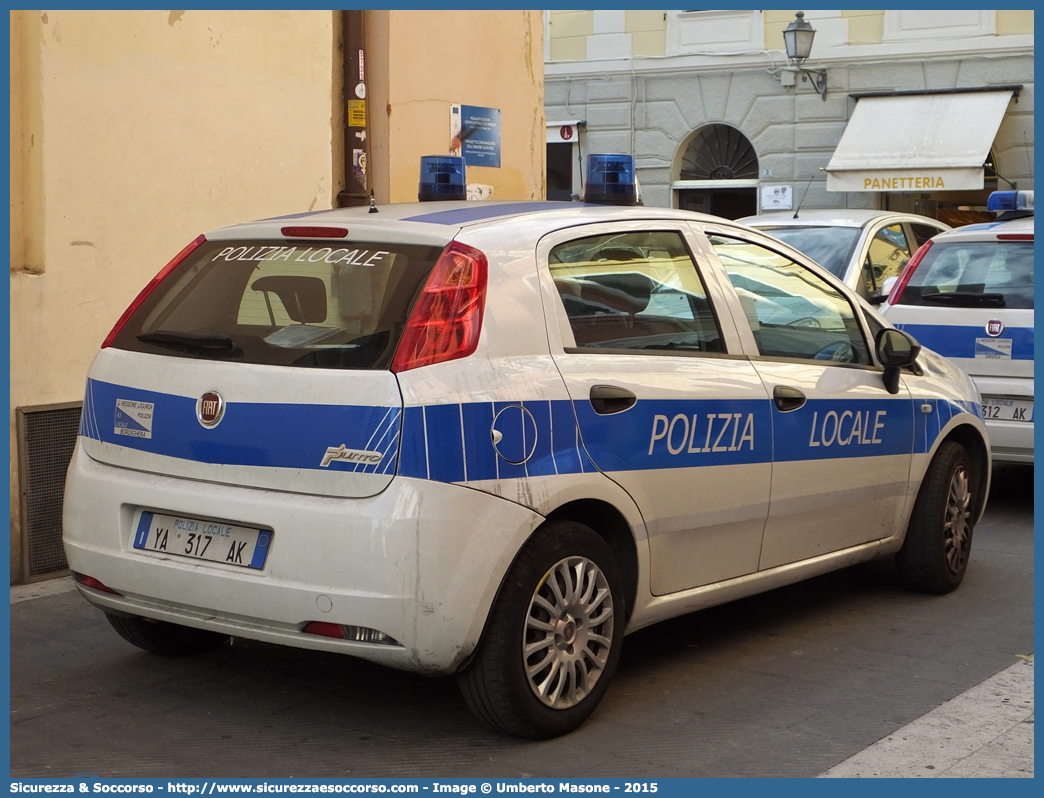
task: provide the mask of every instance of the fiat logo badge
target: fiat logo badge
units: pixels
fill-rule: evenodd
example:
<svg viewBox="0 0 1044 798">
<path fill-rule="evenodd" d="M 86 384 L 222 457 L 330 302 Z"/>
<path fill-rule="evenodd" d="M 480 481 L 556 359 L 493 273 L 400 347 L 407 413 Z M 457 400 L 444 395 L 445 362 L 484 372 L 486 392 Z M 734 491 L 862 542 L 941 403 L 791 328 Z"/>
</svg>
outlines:
<svg viewBox="0 0 1044 798">
<path fill-rule="evenodd" d="M 196 406 L 196 413 L 199 423 L 206 428 L 214 428 L 221 420 L 225 410 L 225 402 L 222 396 L 215 390 L 205 392 L 197 401 Z"/>
<path fill-rule="evenodd" d="M 1002 321 L 998 319 L 992 319 L 987 322 L 985 329 L 989 336 L 994 337 L 1000 336 L 1004 329 L 1004 325 Z"/>
</svg>

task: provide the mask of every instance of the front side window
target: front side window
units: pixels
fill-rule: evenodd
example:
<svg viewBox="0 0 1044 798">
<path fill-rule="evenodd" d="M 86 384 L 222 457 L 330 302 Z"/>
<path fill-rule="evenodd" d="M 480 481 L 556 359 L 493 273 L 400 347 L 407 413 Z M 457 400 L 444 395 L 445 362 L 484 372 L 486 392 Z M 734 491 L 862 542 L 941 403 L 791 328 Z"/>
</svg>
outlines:
<svg viewBox="0 0 1044 798">
<path fill-rule="evenodd" d="M 631 350 L 693 353 L 724 352 L 721 334 L 700 276 L 680 234 L 675 231 L 617 233 L 588 237 L 557 245 L 549 254 L 549 267 L 574 335 L 577 348 L 597 350 Z"/>
<path fill-rule="evenodd" d="M 746 240 L 711 233 L 708 238 L 736 290 L 762 356 L 848 363 L 868 365 L 871 361 L 855 308 L 839 290 L 807 268 L 766 247 Z"/>
</svg>

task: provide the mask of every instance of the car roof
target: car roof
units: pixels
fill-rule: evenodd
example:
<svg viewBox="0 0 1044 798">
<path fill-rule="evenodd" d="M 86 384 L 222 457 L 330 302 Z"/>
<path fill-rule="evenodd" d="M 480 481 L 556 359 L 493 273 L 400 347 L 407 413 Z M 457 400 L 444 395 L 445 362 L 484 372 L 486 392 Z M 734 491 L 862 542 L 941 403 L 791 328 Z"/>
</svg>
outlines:
<svg viewBox="0 0 1044 798">
<path fill-rule="evenodd" d="M 798 218 L 794 218 L 794 214 L 788 211 L 768 213 L 738 219 L 743 224 L 757 227 L 768 226 L 834 226 L 861 227 L 883 219 L 894 219 L 898 221 L 924 222 L 936 226 L 947 227 L 947 225 L 930 218 L 914 214 L 868 209 L 811 209 L 799 211 Z"/>
<path fill-rule="evenodd" d="M 1033 215 L 1022 218 L 989 222 L 964 226 L 940 234 L 934 239 L 948 241 L 965 240 L 969 241 L 974 240 L 991 241 L 996 240 L 996 236 L 1001 233 L 1026 234 L 1032 235 L 1034 231 L 1034 224 Z"/>
<path fill-rule="evenodd" d="M 394 235 L 397 241 L 413 240 L 417 243 L 444 243 L 454 238 L 460 230 L 538 220 L 547 231 L 600 222 L 636 220 L 670 220 L 737 225 L 729 220 L 684 210 L 639 206 L 623 206 L 547 201 L 514 202 L 508 201 L 443 201 L 377 205 L 375 214 L 366 206 L 308 212 L 268 218 L 217 229 L 206 233 L 208 240 L 247 238 L 253 236 L 278 237 L 283 226 L 345 226 L 355 233 L 371 235 Z"/>
</svg>

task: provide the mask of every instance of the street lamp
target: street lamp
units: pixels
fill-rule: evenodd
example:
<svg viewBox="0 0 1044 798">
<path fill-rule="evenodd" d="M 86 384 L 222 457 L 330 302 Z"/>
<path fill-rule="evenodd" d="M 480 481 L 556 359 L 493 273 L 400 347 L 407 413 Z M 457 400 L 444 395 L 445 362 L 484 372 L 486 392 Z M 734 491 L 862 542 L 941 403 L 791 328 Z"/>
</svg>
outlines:
<svg viewBox="0 0 1044 798">
<path fill-rule="evenodd" d="M 782 87 L 793 87 L 796 83 L 796 75 L 801 74 L 803 82 L 811 82 L 824 101 L 826 100 L 827 82 L 825 70 L 816 70 L 804 68 L 804 63 L 810 56 L 816 31 L 804 18 L 804 12 L 798 11 L 795 19 L 783 32 L 787 58 L 791 65 L 781 69 L 780 77 Z"/>
</svg>

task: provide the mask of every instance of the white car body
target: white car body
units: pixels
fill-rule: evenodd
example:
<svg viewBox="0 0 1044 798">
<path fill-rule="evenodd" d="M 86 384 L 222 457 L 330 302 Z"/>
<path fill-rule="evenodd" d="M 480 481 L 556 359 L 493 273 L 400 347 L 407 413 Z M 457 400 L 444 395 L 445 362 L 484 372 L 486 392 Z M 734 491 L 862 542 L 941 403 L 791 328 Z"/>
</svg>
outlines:
<svg viewBox="0 0 1044 798">
<path fill-rule="evenodd" d="M 925 259 L 916 264 L 912 283 L 897 296 L 895 291 L 881 310 L 888 320 L 955 363 L 973 378 L 983 398 L 985 424 L 989 431 L 994 461 L 1033 464 L 1034 328 L 1032 261 L 1034 225 L 1032 215 L 1022 218 L 961 227 L 933 238 Z M 941 253 L 945 250 L 955 253 L 982 247 L 983 254 L 995 253 L 984 288 L 979 277 L 974 278 L 976 292 L 1004 292 L 1015 283 L 1019 296 L 1008 296 L 1002 307 L 920 302 L 911 305 L 912 287 L 921 274 L 944 265 Z M 1012 270 L 1004 268 L 1004 251 L 1016 247 L 1025 250 L 1028 261 L 1013 281 Z M 945 294 L 961 286 L 957 284 L 942 287 Z"/>
<path fill-rule="evenodd" d="M 891 395 L 870 344 L 867 365 L 769 357 L 759 352 L 751 303 L 739 298 L 708 234 L 783 253 L 858 310 L 854 320 L 866 341 L 886 323 L 819 267 L 772 239 L 726 220 L 681 211 L 549 203 L 468 202 L 322 211 L 292 218 L 292 224 L 347 227 L 354 245 L 404 241 L 441 248 L 455 241 L 488 257 L 488 284 L 477 349 L 470 356 L 401 371 L 278 366 L 105 347 L 90 368 L 80 435 L 65 486 L 64 539 L 67 557 L 86 599 L 106 611 L 298 647 L 336 651 L 419 673 L 452 674 L 470 664 L 507 573 L 526 543 L 549 518 L 582 521 L 611 542 L 625 585 L 626 631 L 900 550 L 923 478 L 943 440 L 959 440 L 980 474 L 972 521 L 983 512 L 991 468 L 977 389 L 962 372 L 925 349 Z M 714 354 L 585 350 L 578 343 L 548 263 L 549 252 L 578 238 L 650 229 L 685 242 L 714 307 L 723 350 Z M 259 530 L 272 542 L 259 567 L 241 567 L 137 547 L 155 516 L 150 513 L 206 521 L 221 535 L 234 526 Z M 236 260 L 224 242 L 246 240 L 285 246 L 287 219 L 272 219 L 207 232 L 217 259 Z M 606 384 L 634 393 L 638 402 L 623 412 L 603 416 L 591 409 L 590 389 Z M 378 631 L 381 642 L 338 639 L 303 631 L 310 621 Z M 787 385 L 808 395 L 808 406 L 786 415 L 773 407 L 773 391 Z M 208 428 L 200 398 L 216 390 L 224 399 L 224 414 Z"/>
<path fill-rule="evenodd" d="M 799 210 L 797 219 L 792 212 L 773 212 L 743 218 L 738 221 L 761 230 L 795 247 L 840 278 L 850 288 L 872 302 L 880 303 L 887 294 L 886 281 L 897 276 L 920 245 L 933 236 L 951 228 L 943 222 L 915 214 L 861 209 Z M 829 253 L 812 248 L 794 236 L 809 230 L 820 230 L 838 242 Z M 830 242 L 825 238 L 821 245 L 827 246 Z M 841 237 L 850 243 L 842 246 Z"/>
</svg>

